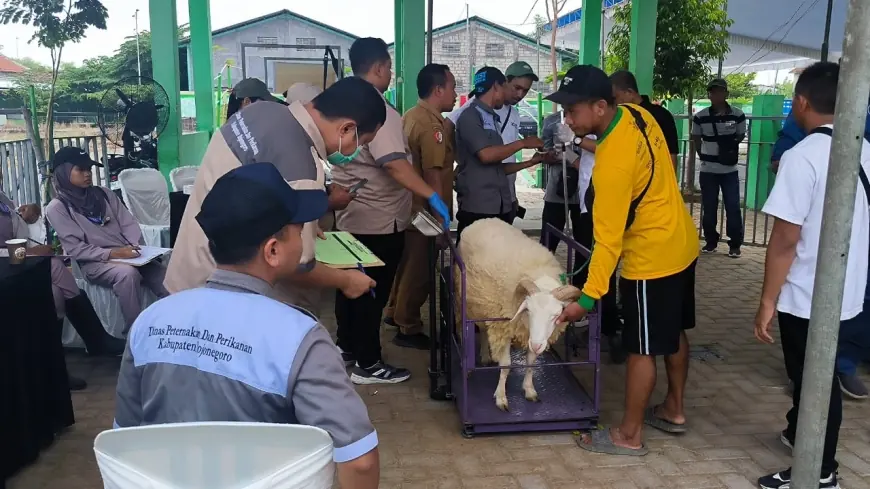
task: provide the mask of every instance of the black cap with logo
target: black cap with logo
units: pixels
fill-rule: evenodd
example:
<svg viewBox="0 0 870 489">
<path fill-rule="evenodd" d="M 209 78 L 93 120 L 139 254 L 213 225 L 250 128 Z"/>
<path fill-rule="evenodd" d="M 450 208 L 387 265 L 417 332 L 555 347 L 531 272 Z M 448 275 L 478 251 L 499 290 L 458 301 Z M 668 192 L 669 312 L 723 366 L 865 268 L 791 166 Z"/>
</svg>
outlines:
<svg viewBox="0 0 870 489">
<path fill-rule="evenodd" d="M 196 219 L 212 245 L 222 249 L 260 244 L 289 224 L 302 224 L 317 220 L 327 212 L 328 199 L 324 189 L 304 190 L 291 189 L 273 163 L 252 163 L 234 169 L 219 178 L 205 198 Z"/>
<path fill-rule="evenodd" d="M 612 82 L 604 71 L 591 65 L 578 65 L 570 69 L 561 80 L 558 90 L 545 98 L 550 101 L 565 106 L 569 106 L 579 103 L 602 100 L 613 101 Z"/>
<path fill-rule="evenodd" d="M 86 150 L 78 147 L 68 146 L 57 150 L 50 164 L 50 169 L 53 170 L 62 165 L 68 163 L 83 169 L 90 169 L 92 166 L 103 167 L 103 164 L 97 162 L 92 159 Z"/>
<path fill-rule="evenodd" d="M 286 104 L 284 101 L 272 95 L 265 83 L 259 79 L 255 78 L 246 78 L 236 84 L 232 91 L 235 96 L 240 99 L 249 98 L 256 98 L 261 100 L 279 103 Z"/>
</svg>

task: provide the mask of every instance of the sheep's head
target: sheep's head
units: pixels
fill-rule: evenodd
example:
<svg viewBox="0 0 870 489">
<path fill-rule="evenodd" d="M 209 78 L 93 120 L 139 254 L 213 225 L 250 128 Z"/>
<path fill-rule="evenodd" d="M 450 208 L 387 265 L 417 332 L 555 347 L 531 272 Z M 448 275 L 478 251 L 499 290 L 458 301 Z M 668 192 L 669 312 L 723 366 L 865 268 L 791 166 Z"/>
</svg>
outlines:
<svg viewBox="0 0 870 489">
<path fill-rule="evenodd" d="M 581 291 L 576 287 L 569 285 L 559 287 L 550 291 L 541 291 L 534 282 L 528 279 L 522 279 L 518 285 L 518 291 L 524 293 L 526 296 L 512 320 L 516 320 L 520 314 L 527 311 L 529 316 L 529 341 L 528 348 L 536 354 L 542 354 L 549 346 L 549 339 L 557 326 L 556 321 L 563 310 L 564 306 L 580 297 Z"/>
</svg>

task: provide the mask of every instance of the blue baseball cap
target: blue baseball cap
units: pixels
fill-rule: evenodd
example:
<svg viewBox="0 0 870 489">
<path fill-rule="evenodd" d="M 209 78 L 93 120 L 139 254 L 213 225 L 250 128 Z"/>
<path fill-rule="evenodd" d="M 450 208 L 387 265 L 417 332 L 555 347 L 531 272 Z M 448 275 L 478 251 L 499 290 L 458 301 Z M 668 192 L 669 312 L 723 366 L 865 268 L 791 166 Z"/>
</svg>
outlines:
<svg viewBox="0 0 870 489">
<path fill-rule="evenodd" d="M 251 163 L 234 169 L 219 178 L 205 198 L 196 219 L 209 241 L 218 248 L 258 245 L 290 224 L 302 224 L 317 220 L 327 212 L 328 200 L 325 189 L 297 190 L 290 187 L 272 163 Z"/>
<path fill-rule="evenodd" d="M 483 67 L 476 72 L 473 79 L 473 88 L 469 95 L 470 96 L 481 95 L 487 92 L 496 84 L 503 84 L 507 81 L 505 75 L 498 69 L 494 67 Z"/>
</svg>

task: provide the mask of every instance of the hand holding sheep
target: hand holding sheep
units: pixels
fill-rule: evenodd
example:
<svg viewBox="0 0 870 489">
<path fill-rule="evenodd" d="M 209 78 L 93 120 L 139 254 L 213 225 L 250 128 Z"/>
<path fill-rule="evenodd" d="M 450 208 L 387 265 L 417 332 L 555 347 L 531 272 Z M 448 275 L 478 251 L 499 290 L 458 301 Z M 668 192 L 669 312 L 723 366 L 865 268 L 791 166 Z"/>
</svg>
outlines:
<svg viewBox="0 0 870 489">
<path fill-rule="evenodd" d="M 579 321 L 587 315 L 588 311 L 581 306 L 578 302 L 572 302 L 565 307 L 556 322 L 558 323 Z"/>
</svg>

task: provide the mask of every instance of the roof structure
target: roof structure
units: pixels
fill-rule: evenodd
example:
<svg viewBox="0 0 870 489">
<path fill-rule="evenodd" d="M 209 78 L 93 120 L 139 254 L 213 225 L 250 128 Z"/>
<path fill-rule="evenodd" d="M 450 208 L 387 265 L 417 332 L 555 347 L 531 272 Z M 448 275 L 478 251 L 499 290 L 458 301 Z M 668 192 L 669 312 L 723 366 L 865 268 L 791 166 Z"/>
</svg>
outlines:
<svg viewBox="0 0 870 489">
<path fill-rule="evenodd" d="M 19 74 L 25 72 L 26 68 L 20 65 L 9 58 L 0 54 L 0 73 L 9 74 Z"/>
<path fill-rule="evenodd" d="M 532 38 L 483 18 L 475 15 L 468 18 L 468 22 L 476 22 L 487 28 L 516 39 L 533 48 L 539 47 L 548 50 L 550 49 L 550 45 L 541 43 L 539 44 Z M 462 20 L 433 29 L 432 34 L 434 36 L 465 28 L 466 20 Z M 566 49 L 558 48 L 555 50 L 561 55 L 565 57 L 576 57 L 577 53 Z M 388 43 L 388 48 L 393 48 L 395 43 Z"/>
<path fill-rule="evenodd" d="M 331 32 L 335 34 L 346 38 L 352 41 L 360 37 L 355 35 L 302 15 L 296 13 L 286 9 L 275 12 L 251 19 L 212 31 L 212 36 L 217 36 L 237 31 L 251 27 L 258 24 L 279 18 L 293 19 Z M 185 45 L 189 43 L 189 37 L 180 40 L 179 45 Z"/>
</svg>

